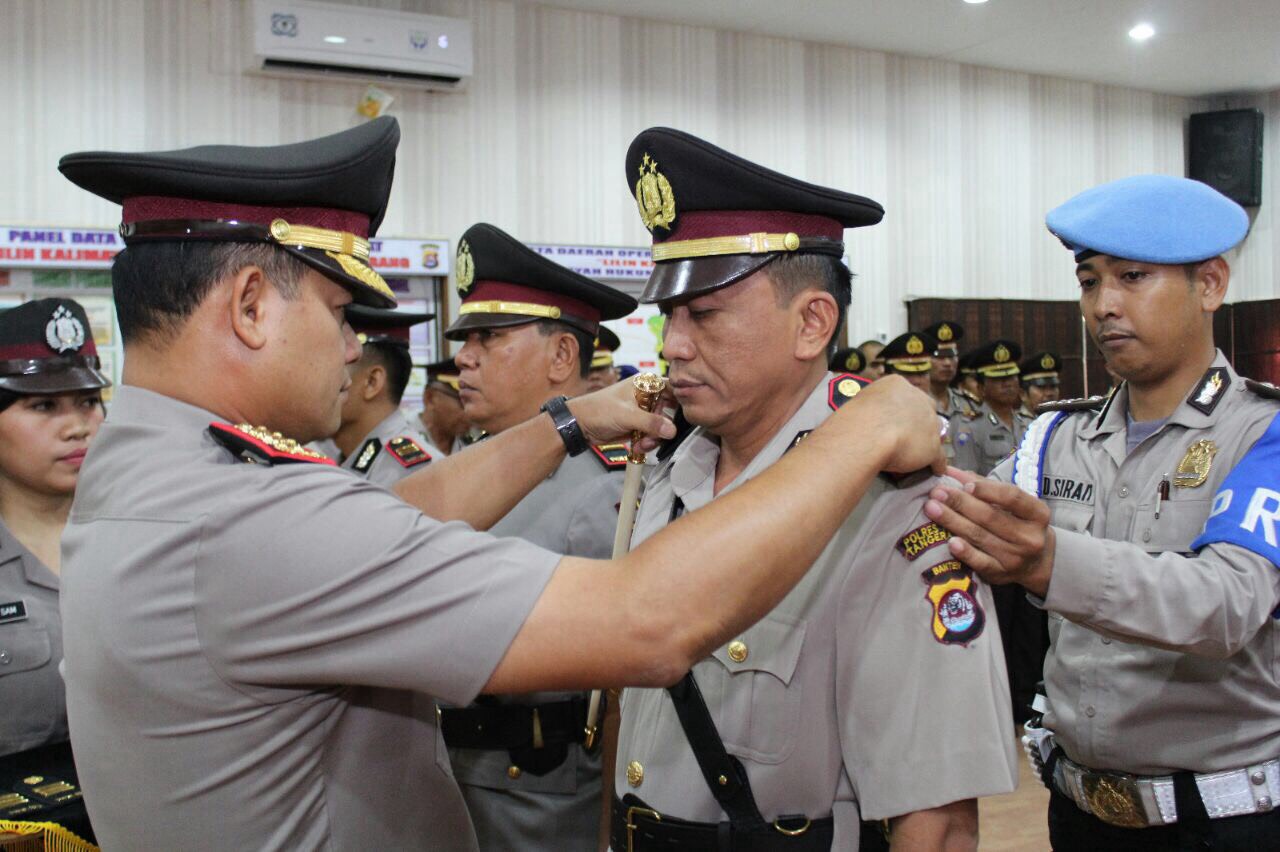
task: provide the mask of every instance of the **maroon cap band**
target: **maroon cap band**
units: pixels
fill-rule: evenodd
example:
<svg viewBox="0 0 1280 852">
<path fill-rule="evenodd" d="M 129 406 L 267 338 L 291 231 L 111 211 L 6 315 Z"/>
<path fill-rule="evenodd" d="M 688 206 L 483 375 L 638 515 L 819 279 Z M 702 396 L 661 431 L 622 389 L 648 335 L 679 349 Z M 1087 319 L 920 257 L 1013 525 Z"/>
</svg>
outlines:
<svg viewBox="0 0 1280 852">
<path fill-rule="evenodd" d="M 268 226 L 278 218 L 295 225 L 303 225 L 351 233 L 364 238 L 368 238 L 370 221 L 367 215 L 351 211 L 331 208 L 303 207 L 275 207 L 225 203 L 157 196 L 141 196 L 124 199 L 122 220 L 124 224 L 157 220 L 197 220 L 234 221 Z"/>
<path fill-rule="evenodd" d="M 562 312 L 592 324 L 598 324 L 602 318 L 600 309 L 582 301 L 557 292 L 508 282 L 488 280 L 476 280 L 461 304 L 495 301 L 517 303 L 525 303 L 559 308 Z"/>
<path fill-rule="evenodd" d="M 677 217 L 674 230 L 660 239 L 655 234 L 655 242 L 735 236 L 753 233 L 794 233 L 801 237 L 821 237 L 838 241 L 843 238 L 843 227 L 837 220 L 825 216 L 784 211 L 733 211 L 716 210 L 683 212 Z"/>
</svg>

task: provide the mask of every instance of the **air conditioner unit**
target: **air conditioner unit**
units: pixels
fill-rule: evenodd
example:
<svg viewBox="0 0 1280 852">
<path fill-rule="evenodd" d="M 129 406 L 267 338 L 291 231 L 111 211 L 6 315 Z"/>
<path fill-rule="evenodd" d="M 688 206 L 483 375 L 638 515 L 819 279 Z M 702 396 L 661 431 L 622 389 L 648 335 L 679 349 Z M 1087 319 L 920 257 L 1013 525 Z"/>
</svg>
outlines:
<svg viewBox="0 0 1280 852">
<path fill-rule="evenodd" d="M 250 70 L 263 75 L 366 82 L 386 82 L 418 88 L 450 91 L 460 89 L 472 72 L 472 32 L 469 20 L 303 0 L 252 0 L 253 60 Z"/>
</svg>

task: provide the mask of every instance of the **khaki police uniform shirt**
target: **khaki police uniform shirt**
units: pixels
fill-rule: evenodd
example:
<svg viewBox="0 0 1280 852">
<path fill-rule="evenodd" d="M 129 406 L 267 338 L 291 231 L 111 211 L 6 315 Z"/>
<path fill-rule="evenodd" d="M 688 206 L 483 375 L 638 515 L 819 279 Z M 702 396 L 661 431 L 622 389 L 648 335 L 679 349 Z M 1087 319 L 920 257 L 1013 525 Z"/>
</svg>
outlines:
<svg viewBox="0 0 1280 852">
<path fill-rule="evenodd" d="M 512 759 L 507 751 L 450 748 L 451 761 L 473 819 L 482 850 L 514 849 L 593 852 L 596 847 L 601 789 L 599 754 L 589 755 L 581 745 L 571 746 L 563 764 L 540 776 L 525 771 L 511 778 Z M 555 552 L 587 558 L 610 559 L 625 469 L 608 467 L 592 449 L 578 456 L 566 458 L 552 475 L 537 486 L 489 531 L 496 536 L 515 536 Z M 542 692 L 522 695 L 494 697 L 485 700 L 531 705 L 585 698 L 584 692 Z"/>
<path fill-rule="evenodd" d="M 58 668 L 62 655 L 62 624 L 59 609 L 59 577 L 30 552 L 0 520 L 0 756 L 68 739 L 64 687 Z"/>
<path fill-rule="evenodd" d="M 436 697 L 461 705 L 474 699 L 497 665 L 559 562 L 559 556 L 517 539 L 498 540 L 458 522 L 437 523 L 386 491 L 327 464 L 245 464 L 209 436 L 210 413 L 146 390 L 121 386 L 84 465 L 62 547 L 65 670 L 72 741 L 89 812 L 100 842 L 106 849 L 475 849 L 474 835 L 436 726 Z"/>
<path fill-rule="evenodd" d="M 928 492 L 939 480 L 931 478 L 899 489 L 878 478 L 799 585 L 764 618 L 692 669 L 728 752 L 743 761 L 762 814 L 769 820 L 792 814 L 836 818 L 833 849 L 856 850 L 860 818 L 885 818 L 1014 789 L 1016 777 L 1009 695 L 999 633 L 988 588 L 950 559 L 943 536 L 921 512 Z M 704 822 L 726 819 L 703 778 L 665 689 L 626 689 L 623 699 L 615 788 L 620 796 L 631 792 L 662 814 Z M 717 440 L 699 427 L 647 483 L 632 542 L 644 541 L 670 522 L 676 497 L 691 512 L 711 502 L 719 448 Z M 829 375 L 725 492 L 757 475 L 782 456 L 801 433 L 819 426 L 829 415 Z M 930 595 L 949 604 L 941 618 Z"/>
<path fill-rule="evenodd" d="M 1012 414 L 1013 428 L 1008 427 L 985 403 L 978 410 L 977 416 L 973 419 L 953 418 L 950 424 L 954 433 L 951 438 L 956 448 L 953 463 L 957 468 L 973 471 L 983 476 L 989 474 L 1000 462 L 1009 457 L 1018 446 L 1032 419 L 1019 409 L 1015 409 Z"/>
<path fill-rule="evenodd" d="M 388 487 L 414 472 L 432 460 L 441 458 L 444 454 L 432 444 L 416 422 L 410 419 L 402 409 L 397 408 L 372 430 L 357 446 L 353 453 L 342 461 L 341 466 L 363 476 L 371 482 Z M 391 442 L 410 440 L 426 455 L 425 459 L 412 447 L 401 443 L 403 456 L 397 453 Z"/>
<path fill-rule="evenodd" d="M 1214 364 L 1223 383 L 1208 414 L 1184 400 L 1161 428 L 1126 456 L 1127 389 L 1118 390 L 1104 410 L 1042 415 L 1017 455 L 995 470 L 994 478 L 1015 481 L 1048 503 L 1057 540 L 1053 573 L 1044 607 L 1049 610 L 1051 646 L 1044 670 L 1050 708 L 1044 719 L 1070 759 L 1090 767 L 1154 776 L 1185 769 L 1200 772 L 1234 769 L 1280 756 L 1280 630 L 1273 614 L 1280 602 L 1280 569 L 1268 559 L 1235 544 L 1215 543 L 1193 549 L 1223 483 L 1280 412 L 1280 404 L 1252 393 L 1219 352 Z M 1216 449 L 1202 483 L 1178 487 L 1179 464 L 1200 441 L 1210 441 Z M 1277 533 L 1280 493 L 1271 502 L 1263 500 L 1252 530 L 1262 540 Z M 1172 482 L 1155 518 L 1157 489 L 1164 474 Z M 1055 422 L 1040 464 L 1037 439 Z M 1280 475 L 1275 468 L 1253 473 L 1277 484 Z M 1198 463 L 1192 459 L 1187 483 L 1195 482 Z M 1194 401 L 1204 390 L 1204 381 L 1191 394 Z M 1249 495 L 1236 494 L 1243 507 Z"/>
</svg>

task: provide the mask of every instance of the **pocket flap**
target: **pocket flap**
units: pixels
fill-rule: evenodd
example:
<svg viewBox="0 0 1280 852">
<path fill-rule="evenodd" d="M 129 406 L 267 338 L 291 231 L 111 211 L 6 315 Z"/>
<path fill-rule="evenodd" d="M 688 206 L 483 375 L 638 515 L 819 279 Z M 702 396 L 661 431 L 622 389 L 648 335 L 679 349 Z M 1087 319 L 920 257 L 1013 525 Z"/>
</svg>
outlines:
<svg viewBox="0 0 1280 852">
<path fill-rule="evenodd" d="M 785 685 L 789 685 L 797 664 L 803 645 L 805 630 L 803 622 L 792 623 L 774 615 L 761 620 L 739 636 L 714 651 L 712 655 L 731 673 L 744 671 L 763 672 L 774 676 Z"/>
<path fill-rule="evenodd" d="M 0 625 L 0 677 L 30 670 L 46 665 L 52 658 L 52 646 L 47 628 L 23 624 Z"/>
</svg>

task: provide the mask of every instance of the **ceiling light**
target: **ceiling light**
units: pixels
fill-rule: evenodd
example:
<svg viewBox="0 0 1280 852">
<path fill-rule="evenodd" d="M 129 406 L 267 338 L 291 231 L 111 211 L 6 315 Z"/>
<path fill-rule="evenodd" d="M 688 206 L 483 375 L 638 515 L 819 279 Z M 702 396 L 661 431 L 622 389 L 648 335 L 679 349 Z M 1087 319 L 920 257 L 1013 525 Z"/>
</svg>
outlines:
<svg viewBox="0 0 1280 852">
<path fill-rule="evenodd" d="M 978 4 L 982 4 L 987 2 L 987 0 L 964 0 L 965 3 L 976 5 Z"/>
<path fill-rule="evenodd" d="M 1144 41 L 1149 39 L 1154 36 L 1155 32 L 1154 28 L 1148 23 L 1143 22 L 1136 25 L 1128 31 L 1128 35 L 1133 39 L 1137 41 Z"/>
<path fill-rule="evenodd" d="M 325 36 L 323 40 L 327 43 L 336 44 L 344 44 L 347 40 L 345 37 L 333 35 Z"/>
</svg>

